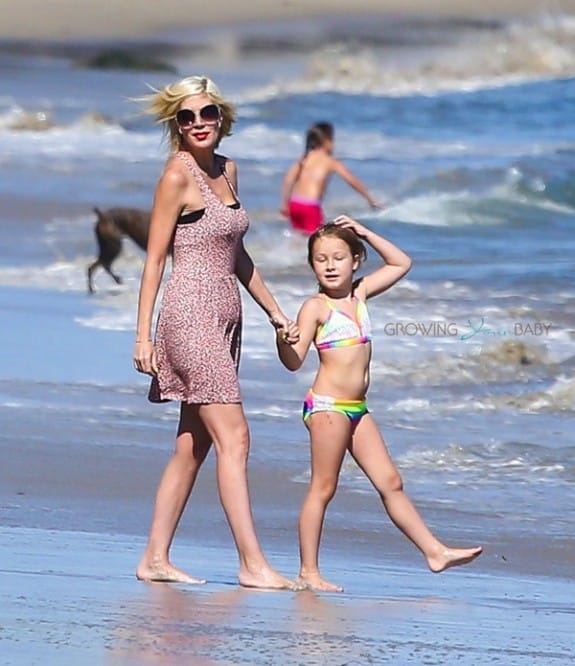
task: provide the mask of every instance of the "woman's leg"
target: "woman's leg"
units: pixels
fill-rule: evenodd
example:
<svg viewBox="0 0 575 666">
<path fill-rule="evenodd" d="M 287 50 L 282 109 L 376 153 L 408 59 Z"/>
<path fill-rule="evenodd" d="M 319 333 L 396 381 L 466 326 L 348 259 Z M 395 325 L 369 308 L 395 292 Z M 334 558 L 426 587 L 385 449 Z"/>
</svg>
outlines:
<svg viewBox="0 0 575 666">
<path fill-rule="evenodd" d="M 200 583 L 205 582 L 192 577 L 172 566 L 169 559 L 169 551 L 176 529 L 200 468 L 209 451 L 212 440 L 199 417 L 197 405 L 190 405 L 182 403 L 180 413 L 180 418 L 175 446 L 175 452 L 165 469 L 157 491 L 155 508 L 148 541 L 145 551 L 138 566 L 136 574 L 139 579 L 149 581 Z"/>
<path fill-rule="evenodd" d="M 308 421 L 308 426 L 310 433 L 311 457 L 311 478 L 309 488 L 301 509 L 299 523 L 300 558 L 301 562 L 299 580 L 314 589 L 329 591 L 342 591 L 342 588 L 329 582 L 321 577 L 319 569 L 319 550 L 323 523 L 327 506 L 335 493 L 341 467 L 351 436 L 352 427 L 348 416 L 335 412 L 319 412 L 311 415 Z"/>
<path fill-rule="evenodd" d="M 371 414 L 366 414 L 360 420 L 355 430 L 350 448 L 350 452 L 378 492 L 390 517 L 396 526 L 417 546 L 426 558 L 429 568 L 434 572 L 438 573 L 450 567 L 468 563 L 481 554 L 482 547 L 459 549 L 448 548 L 432 534 L 403 489 L 402 480 L 387 450 L 385 443 Z"/>
<path fill-rule="evenodd" d="M 247 464 L 249 449 L 249 432 L 241 404 L 212 404 L 200 406 L 199 414 L 214 443 L 217 456 L 217 473 L 219 494 L 238 552 L 240 562 L 239 579 L 240 584 L 247 587 L 282 589 L 296 589 L 296 585 L 273 570 L 267 562 L 259 544 L 254 525 L 249 494 L 247 471 Z"/>
</svg>

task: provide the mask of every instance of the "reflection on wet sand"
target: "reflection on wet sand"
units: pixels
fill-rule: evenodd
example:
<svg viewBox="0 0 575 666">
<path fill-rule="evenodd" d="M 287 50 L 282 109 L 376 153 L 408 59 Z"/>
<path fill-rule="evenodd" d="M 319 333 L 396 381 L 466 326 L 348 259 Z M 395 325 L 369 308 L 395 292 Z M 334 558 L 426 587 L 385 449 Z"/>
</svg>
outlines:
<svg viewBox="0 0 575 666">
<path fill-rule="evenodd" d="M 435 598 L 400 599 L 320 595 L 311 591 L 295 593 L 265 593 L 238 588 L 212 591 L 181 588 L 162 584 L 146 585 L 143 593 L 122 606 L 110 640 L 107 664 L 114 666 L 134 664 L 145 666 L 161 666 L 182 663 L 204 666 L 228 664 L 299 664 L 372 663 L 384 650 L 398 653 L 410 644 L 414 618 L 445 616 L 453 621 L 454 603 Z M 393 640 L 386 636 L 383 628 L 390 619 L 396 630 Z"/>
<path fill-rule="evenodd" d="M 134 663 L 144 666 L 180 663 L 184 655 L 193 656 L 193 666 L 208 666 L 222 663 L 220 659 L 213 659 L 210 655 L 225 651 L 227 634 L 226 627 L 234 621 L 246 592 L 240 588 L 215 592 L 208 594 L 164 584 L 145 584 L 145 593 L 127 602 L 121 609 L 117 624 L 112 632 L 107 663 L 116 666 Z"/>
</svg>

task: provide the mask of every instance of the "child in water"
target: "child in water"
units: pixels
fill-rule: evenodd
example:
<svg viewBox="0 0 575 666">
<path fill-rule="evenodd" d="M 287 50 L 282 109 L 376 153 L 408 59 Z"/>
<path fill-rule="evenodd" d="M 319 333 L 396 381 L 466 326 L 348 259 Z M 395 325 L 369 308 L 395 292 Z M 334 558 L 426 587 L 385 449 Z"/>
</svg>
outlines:
<svg viewBox="0 0 575 666">
<path fill-rule="evenodd" d="M 372 207 L 383 208 L 370 194 L 365 185 L 347 169 L 344 164 L 332 155 L 334 144 L 334 127 L 329 123 L 321 122 L 315 124 L 307 131 L 305 151 L 303 157 L 292 164 L 285 176 L 282 191 L 281 214 L 289 218 L 293 229 L 303 233 L 308 236 L 316 231 L 323 222 L 323 214 L 321 205 L 329 179 L 335 173 L 366 198 Z"/>
<path fill-rule="evenodd" d="M 319 293 L 304 302 L 298 314 L 299 341 L 293 344 L 288 341 L 291 330 L 278 331 L 277 346 L 280 360 L 292 372 L 300 368 L 313 341 L 319 353 L 319 368 L 313 384 L 305 399 L 302 416 L 311 438 L 311 482 L 299 516 L 300 564 L 299 582 L 315 590 L 342 591 L 341 587 L 323 579 L 319 569 L 319 546 L 326 508 L 335 493 L 344 456 L 347 449 L 376 489 L 392 521 L 422 552 L 431 571 L 440 572 L 450 567 L 470 562 L 482 553 L 482 547 L 458 549 L 447 547 L 432 534 L 404 491 L 401 477 L 392 460 L 377 426 L 366 405 L 371 353 L 371 330 L 366 300 L 387 290 L 409 271 L 412 262 L 405 253 L 388 241 L 344 214 L 315 232 L 308 240 L 308 260 L 319 284 Z M 362 240 L 368 243 L 384 262 L 383 266 L 356 281 L 353 275 L 367 255 Z"/>
</svg>

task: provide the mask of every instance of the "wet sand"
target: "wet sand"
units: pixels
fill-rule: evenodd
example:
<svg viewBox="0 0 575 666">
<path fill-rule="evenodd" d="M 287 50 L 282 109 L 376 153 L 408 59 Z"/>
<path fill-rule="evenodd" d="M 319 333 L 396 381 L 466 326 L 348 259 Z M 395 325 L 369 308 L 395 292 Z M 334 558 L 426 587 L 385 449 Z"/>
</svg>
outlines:
<svg viewBox="0 0 575 666">
<path fill-rule="evenodd" d="M 79 664 L 87 665 L 244 664 L 458 664 L 553 665 L 568 664 L 572 658 L 572 584 L 508 577 L 490 578 L 472 570 L 435 578 L 396 567 L 367 571 L 360 566 L 354 580 L 354 592 L 322 596 L 309 592 L 256 592 L 236 588 L 232 560 L 217 548 L 193 547 L 193 559 L 201 569 L 217 572 L 209 584 L 200 588 L 138 583 L 129 572 L 144 542 L 116 535 L 3 527 L 0 545 L 0 622 L 2 638 L 2 662 L 3 666 Z M 191 558 L 191 547 L 179 545 L 174 551 L 179 560 Z M 347 577 L 343 561 L 331 562 L 336 574 Z M 288 566 L 284 558 L 275 556 L 277 565 Z"/>
</svg>

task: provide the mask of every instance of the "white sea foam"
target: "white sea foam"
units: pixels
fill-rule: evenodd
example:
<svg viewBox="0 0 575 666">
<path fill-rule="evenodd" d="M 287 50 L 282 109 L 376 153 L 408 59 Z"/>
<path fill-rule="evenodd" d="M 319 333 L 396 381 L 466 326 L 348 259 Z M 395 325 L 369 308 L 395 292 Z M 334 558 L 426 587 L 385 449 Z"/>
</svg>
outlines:
<svg viewBox="0 0 575 666">
<path fill-rule="evenodd" d="M 86 272 L 87 266 L 94 260 L 94 256 L 81 255 L 69 260 L 57 260 L 43 264 L 20 266 L 6 266 L 0 267 L 0 285 L 29 287 L 43 289 L 48 289 L 59 292 L 68 291 L 83 292 L 87 291 Z M 116 285 L 108 275 L 102 270 L 96 274 L 95 283 L 100 299 L 104 295 L 117 296 L 123 293 L 129 293 L 132 298 L 143 262 L 141 257 L 125 255 L 121 257 L 114 266 L 115 270 L 123 276 L 124 284 Z"/>
<path fill-rule="evenodd" d="M 88 154 L 93 159 L 111 158 L 126 163 L 140 162 L 146 160 L 159 160 L 163 152 L 157 133 L 143 133 L 127 130 L 116 124 L 99 123 L 82 114 L 75 123 L 63 126 L 52 126 L 42 130 L 34 129 L 27 130 L 25 140 L 21 131 L 8 123 L 3 127 L 0 123 L 0 131 L 2 138 L 2 154 L 0 154 L 0 165 L 24 161 L 28 158 L 34 158 L 36 163 L 45 158 L 72 159 L 85 159 Z"/>
<path fill-rule="evenodd" d="M 527 412 L 575 412 L 575 378 L 571 377 L 559 376 L 545 391 L 532 392 L 515 396 L 500 397 L 492 399 L 493 403 L 499 407 L 503 405 L 516 407 Z"/>
<path fill-rule="evenodd" d="M 455 387 L 459 393 L 462 386 L 472 387 L 502 382 L 529 381 L 535 367 L 545 367 L 549 373 L 554 372 L 555 365 L 551 363 L 546 345 L 541 342 L 528 342 L 518 339 L 511 339 L 483 344 L 476 350 L 465 341 L 455 339 L 449 347 L 440 347 L 434 339 L 425 336 L 409 337 L 411 345 L 407 345 L 404 337 L 394 338 L 387 336 L 384 345 L 376 346 L 372 371 L 372 378 L 374 382 L 382 380 L 391 385 L 414 387 Z M 400 354 L 401 348 L 409 353 Z M 451 404 L 442 406 L 450 410 Z"/>
<path fill-rule="evenodd" d="M 386 155 L 393 155 L 394 160 L 419 163 L 426 157 L 446 157 L 463 158 L 500 156 L 507 159 L 511 157 L 534 156 L 573 148 L 573 144 L 564 140 L 551 140 L 539 143 L 531 141 L 519 142 L 476 141 L 448 140 L 435 141 L 429 138 L 414 138 L 407 136 L 388 136 L 383 131 L 366 130 L 359 126 L 352 129 L 340 128 L 337 133 L 337 152 L 339 157 L 346 160 L 362 160 L 379 159 Z M 233 136 L 226 140 L 226 151 L 234 155 L 241 155 L 243 159 L 259 161 L 272 160 L 293 160 L 302 153 L 302 140 L 301 131 L 293 131 L 274 128 L 263 122 L 243 128 L 238 126 Z M 515 179 L 521 178 L 521 171 L 515 167 Z M 541 191 L 544 191 L 544 182 L 540 184 Z"/>
<path fill-rule="evenodd" d="M 0 285 L 29 287 L 59 291 L 78 291 L 85 288 L 85 267 L 88 263 L 88 258 L 79 258 L 73 261 L 59 261 L 43 265 L 18 267 L 14 266 L 0 267 Z M 83 278 L 79 277 L 83 272 Z"/>
<path fill-rule="evenodd" d="M 276 419 L 280 420 L 293 419 L 294 415 L 294 410 L 288 409 L 284 406 L 271 404 L 263 407 L 252 407 L 246 406 L 245 411 L 247 416 L 264 416 L 268 419 Z M 301 410 L 298 404 L 298 414 Z"/>
<path fill-rule="evenodd" d="M 472 479 L 476 482 L 496 482 L 506 478 L 511 478 L 517 483 L 528 483 L 532 480 L 548 480 L 561 478 L 567 469 L 565 462 L 551 459 L 549 449 L 531 443 L 511 442 L 491 442 L 468 446 L 452 444 L 443 449 L 413 449 L 397 457 L 398 465 L 403 469 L 431 474 L 450 473 L 452 484 L 465 486 Z"/>
<path fill-rule="evenodd" d="M 504 225 L 509 221 L 503 213 L 505 206 L 527 207 L 531 210 L 551 211 L 557 213 L 572 215 L 575 211 L 572 207 L 542 198 L 526 198 L 525 194 L 517 191 L 510 183 L 489 188 L 486 192 L 477 193 L 465 190 L 457 192 L 436 192 L 407 197 L 389 205 L 386 209 L 376 214 L 376 219 L 391 219 L 406 223 L 430 226 L 460 226 L 481 224 L 486 225 Z"/>
<path fill-rule="evenodd" d="M 81 111 L 75 121 L 66 125 L 54 125 L 48 113 L 41 110 L 29 111 L 17 107 L 0 114 L 0 134 L 3 148 L 0 163 L 11 165 L 40 157 L 50 157 L 59 161 L 84 160 L 88 154 L 93 159 L 111 159 L 122 164 L 138 163 L 149 161 L 160 164 L 166 156 L 166 148 L 157 132 L 151 126 L 144 131 L 134 128 L 128 130 L 112 119 L 106 119 L 93 112 L 85 113 Z M 382 155 L 393 155 L 395 160 L 420 162 L 426 156 L 438 157 L 489 156 L 517 157 L 572 149 L 572 145 L 563 141 L 539 143 L 528 142 L 502 145 L 496 142 L 466 142 L 459 140 L 434 141 L 430 139 L 388 136 L 382 131 L 340 128 L 338 132 L 338 155 L 343 159 L 363 160 L 380 159 Z M 277 160 L 292 160 L 302 152 L 301 132 L 274 128 L 264 121 L 255 124 L 239 125 L 232 136 L 226 140 L 225 152 L 259 163 L 273 175 L 276 169 L 283 170 L 284 166 L 276 166 Z M 24 139 L 19 123 L 29 122 Z M 520 178 L 521 174 L 518 169 L 514 179 Z M 541 182 L 541 192 L 546 188 Z"/>
<path fill-rule="evenodd" d="M 409 413 L 414 412 L 418 413 L 430 409 L 431 405 L 430 400 L 423 399 L 407 398 L 395 402 L 388 405 L 387 411 L 394 412 L 404 412 Z"/>
<path fill-rule="evenodd" d="M 575 73 L 575 24 L 571 16 L 544 16 L 535 19 L 511 22 L 503 27 L 475 34 L 461 33 L 460 39 L 446 47 L 421 50 L 418 58 L 390 59 L 388 52 L 370 48 L 350 50 L 348 46 L 336 44 L 323 48 L 311 57 L 304 75 L 293 81 L 279 81 L 244 96 L 245 101 L 263 100 L 282 95 L 323 91 L 338 91 L 346 94 L 361 93 L 400 96 L 418 94 L 430 95 L 445 91 L 472 91 L 484 88 L 514 84 L 529 81 L 572 77 Z"/>
</svg>

